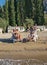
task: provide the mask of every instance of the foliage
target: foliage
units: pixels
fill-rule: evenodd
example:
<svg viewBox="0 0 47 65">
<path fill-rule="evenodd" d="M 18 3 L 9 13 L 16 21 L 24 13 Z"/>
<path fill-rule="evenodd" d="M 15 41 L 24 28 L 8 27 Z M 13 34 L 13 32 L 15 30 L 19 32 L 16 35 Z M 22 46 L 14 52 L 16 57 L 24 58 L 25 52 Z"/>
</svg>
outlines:
<svg viewBox="0 0 47 65">
<path fill-rule="evenodd" d="M 18 1 L 14 0 L 14 5 L 15 17 L 15 23 L 18 24 L 17 19 L 17 2 Z"/>
<path fill-rule="evenodd" d="M 36 11 L 35 20 L 36 22 L 35 23 L 39 25 L 43 25 L 44 23 L 44 11 L 43 0 L 37 0 L 35 3 L 36 7 L 35 5 L 36 9 Z"/>
<path fill-rule="evenodd" d="M 47 26 L 47 14 L 44 14 L 45 20 L 44 24 Z"/>
<path fill-rule="evenodd" d="M 18 25 L 20 26 L 24 24 L 25 17 L 24 13 L 25 14 L 24 10 L 24 6 L 25 6 L 24 0 L 19 0 L 17 3 L 17 15 Z"/>
<path fill-rule="evenodd" d="M 9 17 L 8 6 L 8 0 L 6 0 L 4 11 L 5 11 L 5 19 L 7 20 L 8 26 L 9 24 Z"/>
<path fill-rule="evenodd" d="M 34 23 L 33 19 L 24 19 L 26 20 L 25 23 L 26 27 L 30 27 L 29 28 L 34 25 Z"/>
<path fill-rule="evenodd" d="M 31 19 L 32 19 L 36 22 L 33 22 L 34 24 L 43 25 L 45 23 L 44 18 L 44 11 L 43 0 L 6 0 L 6 1 L 5 5 L 1 8 L 0 9 L 0 17 L 3 17 L 7 20 L 9 25 L 14 26 L 19 25 L 17 26 L 26 25 L 26 18 Z M 30 19 L 28 22 L 30 23 Z M 30 24 L 34 25 L 32 23 Z M 5 10 L 4 11 L 4 9 L 5 9 Z M 6 17 L 4 17 L 4 16 L 5 16 Z"/>
<path fill-rule="evenodd" d="M 15 20 L 15 11 L 14 4 L 14 0 L 9 0 L 9 23 L 11 26 L 15 26 L 16 25 Z"/>
<path fill-rule="evenodd" d="M 7 24 L 8 26 L 7 20 L 6 20 L 2 18 L 0 18 L 0 28 L 3 28 L 4 33 L 6 30 Z"/>
<path fill-rule="evenodd" d="M 3 18 L 5 17 L 4 10 L 4 8 L 0 6 L 0 17 Z"/>
<path fill-rule="evenodd" d="M 25 0 L 25 16 L 29 18 L 31 18 L 32 12 L 32 4 L 31 0 Z"/>
</svg>

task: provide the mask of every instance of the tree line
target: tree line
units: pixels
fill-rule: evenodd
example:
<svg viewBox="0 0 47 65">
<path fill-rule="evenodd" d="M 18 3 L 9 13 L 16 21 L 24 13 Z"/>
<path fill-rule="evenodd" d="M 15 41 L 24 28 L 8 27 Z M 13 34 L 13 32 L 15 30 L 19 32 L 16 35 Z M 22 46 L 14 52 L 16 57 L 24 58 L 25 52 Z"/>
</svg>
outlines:
<svg viewBox="0 0 47 65">
<path fill-rule="evenodd" d="M 34 24 L 40 25 L 44 25 L 45 21 L 44 16 L 44 11 L 43 0 L 6 0 L 5 5 L 1 7 L 0 8 L 0 16 L 1 18 L 5 18 L 7 22 L 8 25 L 14 26 L 18 25 L 19 26 L 23 26 L 27 23 L 26 18 L 28 20 L 29 19 L 28 23 L 32 18 Z M 32 22 L 32 21 L 31 20 L 31 22 Z"/>
</svg>

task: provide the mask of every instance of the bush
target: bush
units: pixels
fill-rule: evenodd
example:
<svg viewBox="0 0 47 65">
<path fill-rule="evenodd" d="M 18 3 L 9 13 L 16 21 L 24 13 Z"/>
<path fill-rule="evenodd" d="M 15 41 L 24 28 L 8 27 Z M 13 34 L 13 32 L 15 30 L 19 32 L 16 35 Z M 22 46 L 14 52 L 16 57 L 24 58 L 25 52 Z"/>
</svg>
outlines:
<svg viewBox="0 0 47 65">
<path fill-rule="evenodd" d="M 28 27 L 29 28 L 34 25 L 34 23 L 33 19 L 25 19 L 25 23 L 26 29 Z"/>
<path fill-rule="evenodd" d="M 47 14 L 44 14 L 45 21 L 44 24 L 45 25 L 47 26 Z"/>
<path fill-rule="evenodd" d="M 6 30 L 7 24 L 8 24 L 6 20 L 1 18 L 0 19 L 0 28 L 3 28 L 3 32 L 7 31 Z"/>
<path fill-rule="evenodd" d="M 45 18 L 45 23 L 44 23 L 47 27 L 47 18 Z"/>
</svg>

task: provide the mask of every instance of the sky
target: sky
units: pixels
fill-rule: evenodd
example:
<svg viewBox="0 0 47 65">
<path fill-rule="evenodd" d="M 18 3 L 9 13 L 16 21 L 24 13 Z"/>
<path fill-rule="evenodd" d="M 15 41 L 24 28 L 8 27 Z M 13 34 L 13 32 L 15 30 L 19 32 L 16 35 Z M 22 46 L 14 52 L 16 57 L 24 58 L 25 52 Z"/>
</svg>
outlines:
<svg viewBox="0 0 47 65">
<path fill-rule="evenodd" d="M 5 0 L 0 0 L 0 6 L 1 6 L 5 4 Z"/>
</svg>

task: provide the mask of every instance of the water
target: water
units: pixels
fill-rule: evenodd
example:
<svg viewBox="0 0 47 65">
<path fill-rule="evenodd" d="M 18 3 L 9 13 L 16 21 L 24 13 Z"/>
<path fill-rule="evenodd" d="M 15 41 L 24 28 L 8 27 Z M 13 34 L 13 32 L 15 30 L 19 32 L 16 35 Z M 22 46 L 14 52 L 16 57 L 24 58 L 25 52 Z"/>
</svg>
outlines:
<svg viewBox="0 0 47 65">
<path fill-rule="evenodd" d="M 47 65 L 47 63 L 45 63 L 41 61 L 34 59 L 22 60 L 18 60 L 6 59 L 0 59 L 0 65 Z"/>
</svg>

